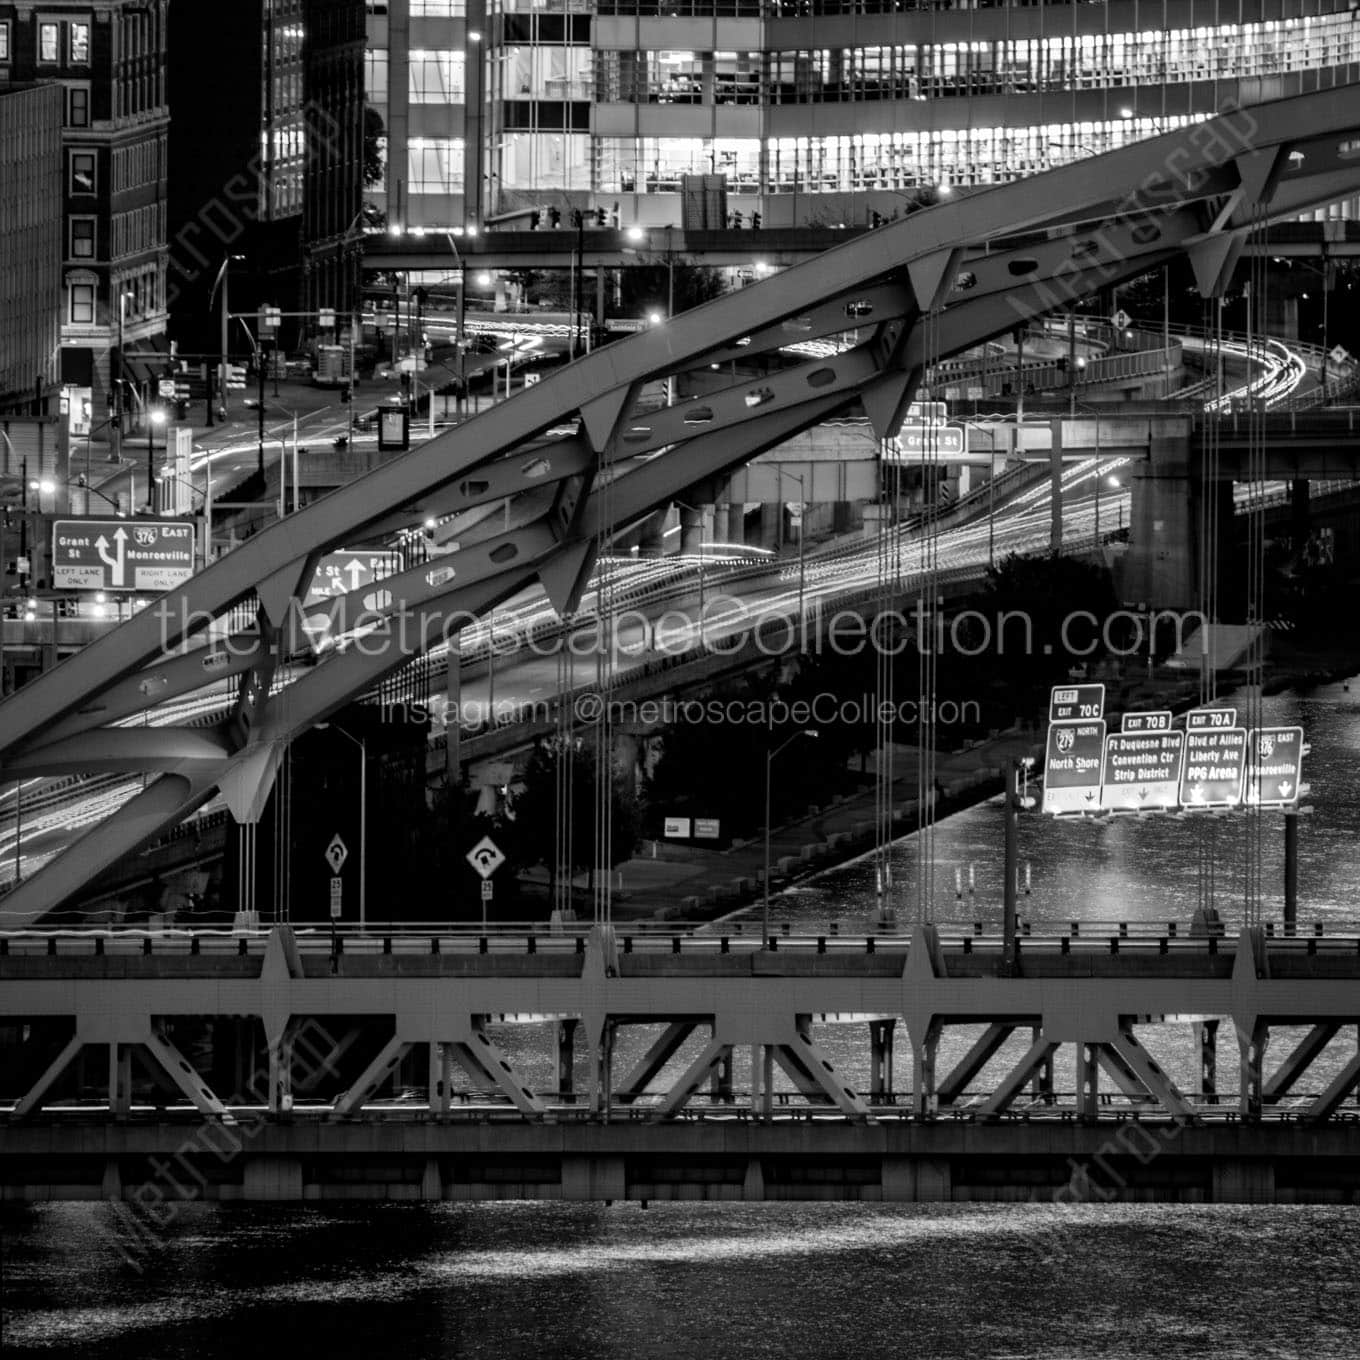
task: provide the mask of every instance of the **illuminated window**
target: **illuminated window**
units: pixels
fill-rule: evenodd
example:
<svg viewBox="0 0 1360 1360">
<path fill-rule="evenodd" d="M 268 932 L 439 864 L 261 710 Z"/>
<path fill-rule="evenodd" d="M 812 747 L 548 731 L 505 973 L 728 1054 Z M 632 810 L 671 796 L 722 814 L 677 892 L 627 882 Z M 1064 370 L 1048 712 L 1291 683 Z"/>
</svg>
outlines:
<svg viewBox="0 0 1360 1360">
<path fill-rule="evenodd" d="M 59 61 L 59 25 L 55 23 L 41 23 L 39 27 L 39 61 L 46 63 L 55 63 Z"/>
<path fill-rule="evenodd" d="M 89 325 L 95 322 L 95 286 L 91 284 L 72 284 L 69 289 L 69 317 L 72 325 Z"/>
<path fill-rule="evenodd" d="M 72 22 L 69 27 L 70 62 L 74 65 L 84 65 L 89 63 L 90 25 L 85 22 Z"/>
</svg>

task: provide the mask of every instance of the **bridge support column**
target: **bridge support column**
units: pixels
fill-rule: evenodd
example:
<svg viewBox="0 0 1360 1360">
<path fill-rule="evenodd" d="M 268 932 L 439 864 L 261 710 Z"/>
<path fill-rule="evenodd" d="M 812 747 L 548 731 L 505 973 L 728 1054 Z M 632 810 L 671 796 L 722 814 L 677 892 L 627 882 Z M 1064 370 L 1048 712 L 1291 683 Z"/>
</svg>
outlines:
<svg viewBox="0 0 1360 1360">
<path fill-rule="evenodd" d="M 1214 1161 L 1212 1169 L 1211 1191 L 1213 1203 L 1275 1203 L 1275 1169 L 1272 1163 L 1238 1160 Z"/>
<path fill-rule="evenodd" d="M 913 1077 L 912 1108 L 915 1115 L 922 1116 L 935 1113 L 938 1109 L 939 1099 L 937 1091 L 936 1065 L 940 1028 L 939 1022 L 931 1020 L 922 1036 L 912 1035 L 913 1053 Z"/>
<path fill-rule="evenodd" d="M 428 1099 L 431 1115 L 437 1118 L 447 1117 L 450 1109 L 452 1065 L 452 1058 L 448 1045 L 433 1040 L 428 1046 Z"/>
<path fill-rule="evenodd" d="M 1032 1093 L 1035 1099 L 1050 1105 L 1054 1102 L 1054 1068 L 1052 1052 L 1035 1067 L 1032 1089 Z M 1038 1044 L 1042 1036 L 1042 1027 L 1037 1025 L 1032 1027 L 1032 1044 Z"/>
<path fill-rule="evenodd" d="M 692 508 L 686 505 L 678 506 L 680 521 L 680 552 L 687 554 L 698 554 L 705 537 L 705 527 L 711 516 L 711 507 L 702 507 Z"/>
<path fill-rule="evenodd" d="M 732 1059 L 730 1048 L 725 1048 L 713 1066 L 710 1089 L 712 1098 L 716 1101 L 731 1103 L 733 1099 Z"/>
<path fill-rule="evenodd" d="M 734 545 L 743 545 L 745 540 L 745 508 L 744 503 L 730 503 L 726 507 L 726 517 L 723 526 L 725 533 L 725 542 Z"/>
<path fill-rule="evenodd" d="M 121 1200 L 123 1196 L 123 1185 L 120 1162 L 116 1159 L 109 1159 L 105 1164 L 101 1182 L 101 1198 L 108 1200 Z"/>
<path fill-rule="evenodd" d="M 1192 472 L 1189 420 L 1153 421 L 1148 461 L 1133 464 L 1131 487 L 1129 551 L 1126 558 L 1123 594 L 1130 599 L 1146 602 L 1150 608 L 1191 608 L 1196 602 L 1198 578 L 1197 544 L 1199 537 L 1201 482 Z M 1220 518 L 1220 540 L 1232 538 L 1231 500 L 1227 519 Z"/>
<path fill-rule="evenodd" d="M 891 1099 L 893 1092 L 893 1060 L 895 1019 L 869 1021 L 869 1032 L 871 1052 L 870 1081 L 870 1099 L 880 1102 Z"/>
<path fill-rule="evenodd" d="M 1291 481 L 1291 533 L 1293 553 L 1297 559 L 1303 552 L 1311 533 L 1310 488 L 1308 478 L 1299 478 Z"/>
<path fill-rule="evenodd" d="M 762 502 L 760 508 L 758 541 L 755 546 L 772 550 L 778 549 L 782 538 L 782 523 L 784 511 L 782 502 Z"/>
<path fill-rule="evenodd" d="M 293 1033 L 290 1023 L 276 1041 L 269 1041 L 269 1112 L 275 1116 L 286 1110 L 291 1110 L 292 1100 Z"/>
<path fill-rule="evenodd" d="M 884 1157 L 881 1166 L 880 1194 L 883 1202 L 949 1202 L 952 1198 L 952 1176 L 950 1162 L 936 1159 L 893 1157 Z"/>
<path fill-rule="evenodd" d="M 638 554 L 640 558 L 655 558 L 663 555 L 665 540 L 664 536 L 666 513 L 664 510 L 647 517 L 640 529 Z"/>
<path fill-rule="evenodd" d="M 1219 1021 L 1209 1020 L 1197 1023 L 1195 1027 L 1198 1041 L 1200 1081 L 1199 1086 L 1200 1095 L 1212 1103 L 1217 1098 L 1216 1065 L 1216 1052 Z"/>
<path fill-rule="evenodd" d="M 439 1162 L 434 1157 L 426 1160 L 421 1182 L 420 1199 L 428 1201 L 443 1200 L 443 1182 Z"/>
<path fill-rule="evenodd" d="M 1257 1021 L 1249 1034 L 1239 1027 L 1238 1036 L 1240 1054 L 1239 1115 L 1242 1119 L 1258 1120 L 1262 1114 L 1263 1091 L 1263 1068 L 1265 1052 L 1268 1045 L 1269 1031 L 1266 1025 Z"/>
<path fill-rule="evenodd" d="M 1097 1046 L 1079 1041 L 1076 1047 L 1076 1096 L 1078 1117 L 1082 1119 L 1095 1119 L 1097 1115 L 1099 1088 L 1099 1064 L 1097 1054 Z"/>
<path fill-rule="evenodd" d="M 608 1122 L 613 1099 L 612 1076 L 612 1061 L 614 1041 L 614 1022 L 606 1020 L 602 1028 L 599 1045 L 592 1056 L 591 1083 L 589 1098 L 591 1111 Z"/>
<path fill-rule="evenodd" d="M 756 1202 L 765 1200 L 765 1182 L 762 1164 L 759 1159 L 751 1159 L 748 1163 L 743 1182 L 742 1200 Z"/>
<path fill-rule="evenodd" d="M 559 1020 L 556 1029 L 557 1072 L 558 1093 L 569 1101 L 574 1101 L 574 1067 L 576 1034 L 580 1022 L 573 1018 Z"/>
<path fill-rule="evenodd" d="M 111 1114 L 117 1119 L 126 1119 L 130 1113 L 131 1103 L 131 1045 L 113 1042 L 108 1045 L 109 1053 L 108 1101 Z"/>
</svg>

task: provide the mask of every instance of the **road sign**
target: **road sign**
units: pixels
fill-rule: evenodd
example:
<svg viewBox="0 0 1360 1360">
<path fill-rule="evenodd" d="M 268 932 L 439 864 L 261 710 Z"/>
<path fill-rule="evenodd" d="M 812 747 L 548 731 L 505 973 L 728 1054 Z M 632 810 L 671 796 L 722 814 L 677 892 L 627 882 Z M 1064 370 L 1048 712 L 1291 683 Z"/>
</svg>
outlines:
<svg viewBox="0 0 1360 1360">
<path fill-rule="evenodd" d="M 194 571 L 195 534 L 193 525 L 182 521 L 76 519 L 53 522 L 52 568 L 54 589 L 126 590 L 151 592 L 171 590 L 189 581 Z"/>
<path fill-rule="evenodd" d="M 348 856 L 348 850 L 340 835 L 336 833 L 325 850 L 324 856 L 333 873 L 339 875 Z"/>
<path fill-rule="evenodd" d="M 960 426 L 913 424 L 907 424 L 902 427 L 897 437 L 897 458 L 914 460 L 927 456 L 936 456 L 946 461 L 951 456 L 963 456 L 967 451 L 966 429 Z"/>
<path fill-rule="evenodd" d="M 331 879 L 330 886 L 330 919 L 340 919 L 342 911 L 343 879 L 337 876 Z"/>
<path fill-rule="evenodd" d="M 1245 789 L 1245 803 L 1250 806 L 1295 806 L 1301 794 L 1302 759 L 1306 749 L 1301 726 L 1254 729 L 1250 732 Z"/>
<path fill-rule="evenodd" d="M 1121 726 L 1122 733 L 1166 732 L 1172 729 L 1172 715 L 1170 711 L 1162 710 L 1160 711 L 1126 712 L 1122 715 Z"/>
<path fill-rule="evenodd" d="M 488 902 L 494 899 L 494 882 L 490 879 L 484 879 L 480 885 L 480 897 L 483 902 Z"/>
<path fill-rule="evenodd" d="M 1329 358 L 1338 365 L 1343 364 L 1349 361 L 1351 357 L 1348 351 L 1342 345 L 1338 345 L 1329 350 Z"/>
<path fill-rule="evenodd" d="M 319 308 L 318 320 L 319 328 L 325 330 L 334 329 L 336 322 L 336 314 L 334 309 L 330 308 Z"/>
<path fill-rule="evenodd" d="M 1187 729 L 1180 787 L 1180 801 L 1187 810 L 1238 807 L 1242 800 L 1242 787 L 1246 758 L 1247 734 L 1244 728 L 1197 727 Z"/>
<path fill-rule="evenodd" d="M 366 550 L 341 551 L 326 554 L 319 561 L 306 597 L 305 605 L 312 605 L 326 599 L 344 595 L 363 588 L 394 574 L 399 568 L 399 558 L 395 552 Z"/>
<path fill-rule="evenodd" d="M 409 415 L 406 409 L 387 408 L 379 410 L 379 424 L 378 445 L 379 451 L 406 451 L 409 447 Z"/>
<path fill-rule="evenodd" d="M 1186 714 L 1186 732 L 1200 730 L 1227 730 L 1235 727 L 1237 723 L 1237 714 L 1235 708 L 1193 709 Z"/>
<path fill-rule="evenodd" d="M 1127 329 L 1131 323 L 1131 317 L 1123 309 L 1119 309 L 1111 316 L 1111 322 L 1114 327 L 1121 330 Z"/>
<path fill-rule="evenodd" d="M 541 374 L 534 372 L 529 372 L 524 374 L 523 382 L 525 387 L 535 385 L 539 383 L 541 378 Z"/>
<path fill-rule="evenodd" d="M 1106 725 L 1102 719 L 1051 723 L 1048 732 L 1045 762 L 1042 812 L 1048 814 L 1091 812 L 1099 810 L 1102 762 Z"/>
<path fill-rule="evenodd" d="M 906 416 L 906 423 L 923 425 L 944 424 L 948 417 L 946 401 L 914 401 L 909 404 Z"/>
<path fill-rule="evenodd" d="M 665 817 L 664 822 L 663 833 L 666 838 L 681 838 L 688 839 L 691 835 L 691 819 L 678 817 Z"/>
<path fill-rule="evenodd" d="M 505 855 L 490 837 L 483 837 L 465 856 L 474 869 L 485 881 L 505 862 Z"/>
<path fill-rule="evenodd" d="M 694 839 L 720 839 L 720 819 L 696 818 L 694 822 Z"/>
<path fill-rule="evenodd" d="M 1104 717 L 1105 684 L 1085 684 L 1054 687 L 1051 692 L 1049 722 L 1068 722 L 1080 719 L 1096 719 Z"/>
<path fill-rule="evenodd" d="M 227 364 L 225 372 L 225 385 L 228 390 L 243 390 L 246 386 L 246 370 L 243 365 Z"/>
<path fill-rule="evenodd" d="M 1105 740 L 1100 807 L 1107 811 L 1142 810 L 1171 810 L 1179 807 L 1179 788 L 1185 733 L 1168 731 L 1126 732 L 1108 735 Z"/>
<path fill-rule="evenodd" d="M 176 394 L 176 385 L 173 378 L 163 378 L 158 380 L 157 388 L 158 396 L 162 399 L 173 400 Z"/>
</svg>

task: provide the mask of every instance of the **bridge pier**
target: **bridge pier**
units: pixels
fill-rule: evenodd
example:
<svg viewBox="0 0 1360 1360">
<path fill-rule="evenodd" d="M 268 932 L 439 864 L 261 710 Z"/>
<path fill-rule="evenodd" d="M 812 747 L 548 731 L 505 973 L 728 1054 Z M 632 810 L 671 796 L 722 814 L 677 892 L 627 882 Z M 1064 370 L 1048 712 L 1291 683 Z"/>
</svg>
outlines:
<svg viewBox="0 0 1360 1360">
<path fill-rule="evenodd" d="M 109 1110 L 116 1119 L 127 1119 L 131 1110 L 131 1045 L 114 1041 L 108 1044 L 109 1067 L 108 1086 Z"/>
<path fill-rule="evenodd" d="M 1078 1117 L 1083 1120 L 1093 1120 L 1097 1117 L 1099 1096 L 1099 1073 L 1098 1046 L 1084 1042 L 1078 1042 L 1076 1046 L 1076 1096 Z"/>
<path fill-rule="evenodd" d="M 243 1198 L 248 1201 L 275 1201 L 298 1202 L 303 1199 L 303 1185 L 302 1164 L 299 1159 L 287 1157 L 254 1156 L 245 1161 L 243 1176 Z"/>
<path fill-rule="evenodd" d="M 730 1048 L 724 1048 L 713 1067 L 711 1077 L 710 1091 L 713 1100 L 731 1104 L 733 1099 L 732 1056 Z"/>
<path fill-rule="evenodd" d="M 919 1116 L 935 1112 L 939 1105 L 936 1076 L 936 1061 L 941 1028 L 940 1022 L 932 1018 L 927 1024 L 923 1034 L 912 1033 L 913 1059 L 913 1079 L 912 1102 L 913 1112 Z"/>
</svg>

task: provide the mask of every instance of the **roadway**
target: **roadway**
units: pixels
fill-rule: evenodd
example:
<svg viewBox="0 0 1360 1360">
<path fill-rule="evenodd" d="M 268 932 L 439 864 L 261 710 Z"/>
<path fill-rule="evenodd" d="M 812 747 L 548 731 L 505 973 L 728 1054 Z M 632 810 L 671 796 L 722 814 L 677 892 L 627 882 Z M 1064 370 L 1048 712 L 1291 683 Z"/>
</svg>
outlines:
<svg viewBox="0 0 1360 1360">
<path fill-rule="evenodd" d="M 891 529 L 882 537 L 858 537 L 809 551 L 801 568 L 787 557 L 752 563 L 746 549 L 714 564 L 704 560 L 705 608 L 698 616 L 699 556 L 609 561 L 596 573 L 581 602 L 579 616 L 592 620 L 605 596 L 615 611 L 631 611 L 618 628 L 607 664 L 611 683 L 621 683 L 661 659 L 727 645 L 762 619 L 765 627 L 779 627 L 804 611 L 828 616 L 840 602 L 864 599 L 882 590 L 885 570 L 895 593 L 913 596 L 931 574 L 936 584 L 977 579 L 989 563 L 1012 553 L 1047 552 L 1051 542 L 1051 485 L 1047 478 L 991 506 L 975 500 L 973 519 L 924 538 L 914 522 Z M 541 588 L 534 586 L 462 632 L 459 642 L 463 660 L 462 718 L 474 722 L 529 707 L 555 699 L 559 686 L 556 645 L 543 642 L 562 630 Z M 101 775 L 78 781 L 40 779 L 0 792 L 0 814 L 10 811 L 0 830 L 0 886 L 30 875 L 86 828 L 97 823 L 145 786 L 142 776 Z M 1105 534 L 1129 517 L 1128 483 L 1109 485 L 1127 459 L 1105 458 L 1074 462 L 1062 471 L 1063 547 L 1080 552 L 1098 546 L 1097 523 Z M 234 423 L 216 429 L 195 453 L 195 467 L 210 469 L 215 495 L 255 469 L 258 443 Z M 217 722 L 236 696 L 232 681 L 158 707 L 137 720 L 151 726 Z M 1260 343 L 1252 348 L 1259 365 L 1238 392 L 1259 392 L 1276 402 L 1293 390 L 1286 376 L 1299 370 L 1284 354 L 1265 361 Z M 314 440 L 335 437 L 348 425 L 327 402 L 299 415 L 299 434 Z M 595 669 L 593 657 L 573 663 L 573 675 L 588 683 Z M 293 421 L 271 426 L 281 457 Z M 277 693 L 299 672 L 285 665 L 274 678 Z M 448 649 L 436 646 L 430 657 L 436 669 Z M 435 704 L 435 731 L 446 720 L 442 706 Z M 493 636 L 497 640 L 494 668 L 486 663 Z M 213 800 L 199 816 L 217 811 L 221 800 Z M 499 362 L 499 356 L 482 355 L 484 365 Z M 657 621 L 671 615 L 658 634 Z"/>
</svg>

